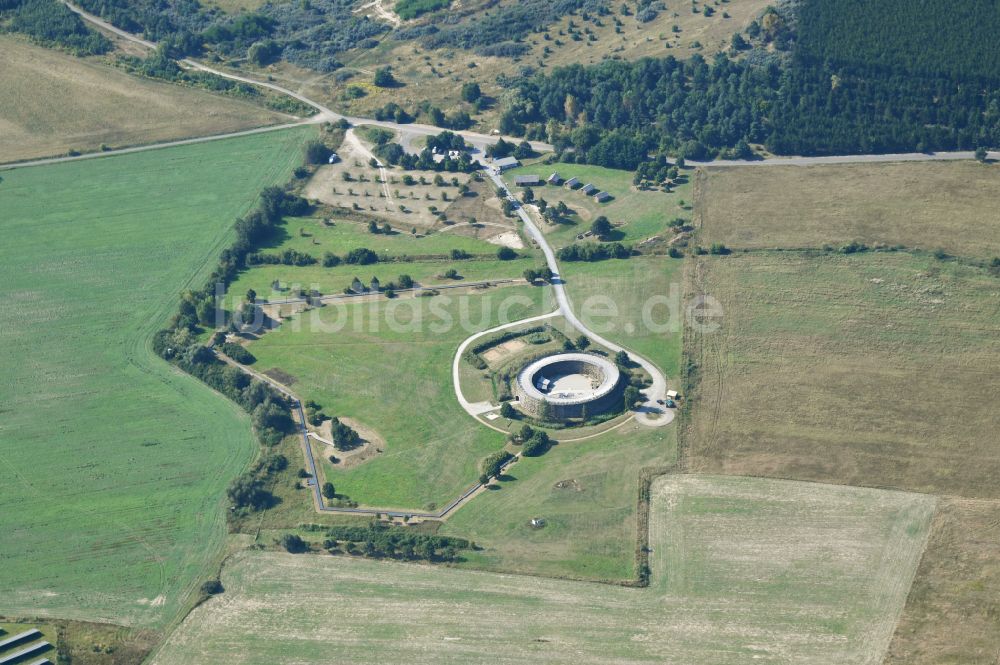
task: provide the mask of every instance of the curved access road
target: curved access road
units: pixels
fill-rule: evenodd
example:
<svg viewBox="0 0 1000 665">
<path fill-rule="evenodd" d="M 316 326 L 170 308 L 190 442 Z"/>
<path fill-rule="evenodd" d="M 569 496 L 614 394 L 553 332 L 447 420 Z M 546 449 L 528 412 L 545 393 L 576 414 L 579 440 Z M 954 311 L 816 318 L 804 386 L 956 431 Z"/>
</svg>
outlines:
<svg viewBox="0 0 1000 665">
<path fill-rule="evenodd" d="M 452 374 L 454 391 L 457 399 L 462 408 L 470 415 L 479 420 L 479 416 L 496 409 L 490 402 L 482 402 L 474 403 L 467 400 L 461 390 L 460 377 L 460 370 L 463 354 L 472 343 L 488 335 L 511 328 L 544 320 L 562 315 L 561 309 L 549 313 L 504 324 L 476 333 L 465 339 L 458 348 L 453 359 Z M 508 431 L 484 422 L 487 427 L 507 435 Z"/>
<path fill-rule="evenodd" d="M 555 292 L 560 313 L 569 323 L 575 329 L 613 352 L 623 351 L 651 377 L 653 383 L 642 392 L 647 401 L 637 409 L 636 420 L 645 426 L 662 426 L 670 423 L 674 417 L 673 411 L 660 406 L 657 401 L 665 400 L 667 388 L 666 377 L 653 363 L 588 329 L 576 316 L 565 290 L 564 284 L 560 276 L 558 264 L 554 252 L 541 231 L 521 205 L 517 205 L 516 210 L 531 238 L 535 240 L 545 256 L 546 264 L 553 274 L 552 285 Z M 500 175 L 488 169 L 487 173 L 496 186 L 503 191 L 510 191 Z M 510 200 L 515 200 L 509 195 Z"/>
</svg>

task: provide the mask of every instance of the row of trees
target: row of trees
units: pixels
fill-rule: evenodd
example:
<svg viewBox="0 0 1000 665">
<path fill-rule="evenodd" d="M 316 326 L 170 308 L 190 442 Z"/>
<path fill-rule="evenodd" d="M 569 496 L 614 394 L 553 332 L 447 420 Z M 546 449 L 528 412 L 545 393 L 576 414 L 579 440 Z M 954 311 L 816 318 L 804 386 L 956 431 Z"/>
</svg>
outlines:
<svg viewBox="0 0 1000 665">
<path fill-rule="evenodd" d="M 560 248 L 557 252 L 557 256 L 560 260 L 569 261 L 585 261 L 589 262 L 610 259 L 626 259 L 632 255 L 632 249 L 618 242 L 610 243 L 576 243 Z"/>
<path fill-rule="evenodd" d="M 465 539 L 427 534 L 396 527 L 391 527 L 379 522 L 373 522 L 367 527 L 342 526 L 330 528 L 322 545 L 325 549 L 334 551 L 343 548 L 347 553 L 358 554 L 375 558 L 390 558 L 406 560 L 423 560 L 435 562 L 451 562 L 459 560 L 459 553 L 463 550 L 472 549 L 476 545 Z"/>
</svg>

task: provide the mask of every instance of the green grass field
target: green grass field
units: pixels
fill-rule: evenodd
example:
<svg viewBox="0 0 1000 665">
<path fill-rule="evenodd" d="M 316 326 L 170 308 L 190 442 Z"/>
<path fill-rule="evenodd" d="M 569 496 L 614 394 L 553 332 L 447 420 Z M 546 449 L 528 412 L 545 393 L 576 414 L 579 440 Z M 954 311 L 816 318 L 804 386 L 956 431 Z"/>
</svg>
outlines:
<svg viewBox="0 0 1000 665">
<path fill-rule="evenodd" d="M 408 274 L 420 285 L 447 285 L 498 279 L 522 279 L 525 269 L 539 267 L 540 262 L 527 258 L 504 261 L 492 258 L 483 260 L 445 260 L 381 262 L 369 265 L 352 265 L 342 264 L 328 269 L 319 264 L 308 266 L 260 265 L 244 271 L 230 286 L 228 292 L 241 299 L 249 289 L 255 290 L 260 298 L 278 300 L 294 296 L 299 288 L 315 288 L 325 295 L 340 294 L 351 285 L 355 276 L 368 284 L 372 277 L 377 277 L 382 284 L 396 281 L 401 274 Z M 460 279 L 454 280 L 444 277 L 444 273 L 451 268 L 457 269 Z M 279 280 L 282 291 L 272 292 L 272 283 Z"/>
<path fill-rule="evenodd" d="M 468 565 L 488 569 L 603 580 L 627 580 L 635 576 L 636 503 L 640 470 L 645 467 L 663 468 L 676 462 L 676 428 L 650 430 L 633 422 L 589 440 L 561 444 L 540 458 L 525 458 L 509 471 L 512 479 L 464 507 L 446 522 L 442 532 L 472 538 L 485 548 L 468 556 Z M 578 316 L 592 329 L 653 361 L 666 372 L 670 384 L 676 385 L 681 358 L 681 328 L 666 330 L 644 324 L 643 311 L 647 301 L 652 322 L 667 327 L 666 306 L 652 299 L 670 295 L 671 283 L 680 287 L 682 262 L 663 257 L 634 257 L 628 260 L 561 264 L 566 286 Z M 533 529 L 528 522 L 535 517 L 545 518 L 548 524 L 545 529 Z M 586 433 L 568 430 L 552 433 L 557 437 L 571 437 Z M 606 309 L 609 298 L 617 311 Z"/>
<path fill-rule="evenodd" d="M 495 256 L 499 247 L 485 241 L 451 232 L 433 232 L 428 235 L 412 235 L 409 229 L 396 228 L 389 234 L 369 232 L 366 224 L 357 221 L 339 220 L 333 216 L 333 226 L 325 226 L 320 218 L 289 218 L 286 222 L 284 234 L 272 242 L 274 249 L 268 248 L 263 251 L 278 251 L 289 248 L 321 258 L 324 252 L 329 251 L 342 255 L 354 248 L 368 248 L 383 256 L 395 257 L 410 256 L 448 255 L 453 248 L 478 256 Z M 531 250 L 522 250 L 518 252 L 525 255 L 531 254 Z"/>
<path fill-rule="evenodd" d="M 255 447 L 248 420 L 235 405 L 156 358 L 148 346 L 152 335 L 174 313 L 180 290 L 203 282 L 222 248 L 230 241 L 233 218 L 251 209 L 261 188 L 285 181 L 302 157 L 301 146 L 314 130 L 302 129 L 135 154 L 5 172 L 0 187 L 4 308 L 0 312 L 0 411 L 0 463 L 5 481 L 0 484 L 0 510 L 9 536 L 0 540 L 0 614 L 28 616 L 52 616 L 157 627 L 176 616 L 219 556 L 224 534 L 224 488 L 251 460 Z"/>
<path fill-rule="evenodd" d="M 644 467 L 665 467 L 676 460 L 676 428 L 646 428 L 633 422 L 586 441 L 561 443 L 541 457 L 522 458 L 490 492 L 483 494 L 454 514 L 443 526 L 440 533 L 472 539 L 484 549 L 466 553 L 466 566 L 499 571 L 607 581 L 627 581 L 635 578 L 636 514 L 640 470 Z M 532 518 L 544 518 L 546 527 L 538 529 L 529 525 Z M 555 436 L 573 434 L 564 430 Z"/>
<path fill-rule="evenodd" d="M 328 415 L 354 418 L 377 432 L 384 442 L 384 453 L 352 469 L 338 470 L 323 459 L 325 473 L 340 493 L 364 505 L 418 510 L 440 508 L 477 480 L 479 460 L 503 446 L 503 436 L 481 425 L 462 410 L 455 397 L 451 377 L 452 360 L 461 341 L 475 332 L 498 324 L 503 311 L 507 322 L 538 314 L 544 288 L 521 287 L 498 289 L 475 295 L 407 299 L 329 306 L 298 315 L 248 346 L 257 359 L 255 370 L 279 369 L 295 378 L 292 387 L 302 399 L 318 401 Z"/>
<path fill-rule="evenodd" d="M 880 662 L 926 541 L 934 500 L 920 495 L 762 479 L 685 476 L 667 476 L 653 486 L 652 586 L 642 589 L 317 555 L 247 552 L 236 556 L 222 573 L 226 592 L 196 609 L 151 660 L 154 665 L 206 662 L 249 665 L 279 662 L 322 663 L 332 657 L 351 663 L 418 662 L 457 663 L 684 663 L 688 665 L 766 663 L 870 665 Z"/>
<path fill-rule="evenodd" d="M 578 234 L 588 231 L 593 220 L 600 215 L 606 216 L 616 228 L 613 240 L 634 244 L 667 231 L 667 223 L 676 217 L 690 218 L 691 213 L 680 205 L 683 200 L 686 207 L 691 204 L 690 184 L 686 183 L 677 187 L 669 194 L 656 190 L 640 191 L 632 185 L 633 172 L 582 164 L 557 163 L 549 165 L 539 163 L 522 166 L 507 172 L 504 177 L 511 186 L 511 191 L 520 197 L 523 188 L 512 186 L 515 175 L 537 175 L 544 180 L 553 172 L 558 172 L 565 180 L 576 176 L 583 184 L 591 183 L 600 190 L 609 192 L 615 198 L 607 203 L 598 203 L 578 190 L 548 185 L 533 188 L 536 199 L 543 198 L 551 205 L 561 200 L 576 213 L 568 223 L 550 225 L 542 222 L 542 229 L 551 244 L 556 248 L 572 243 Z"/>
<path fill-rule="evenodd" d="M 564 262 L 559 265 L 575 312 L 587 326 L 610 340 L 651 360 L 665 372 L 670 382 L 675 381 L 679 372 L 683 333 L 684 307 L 687 302 L 683 298 L 683 261 L 660 256 L 635 256 L 626 260 L 610 260 L 598 262 Z"/>
</svg>

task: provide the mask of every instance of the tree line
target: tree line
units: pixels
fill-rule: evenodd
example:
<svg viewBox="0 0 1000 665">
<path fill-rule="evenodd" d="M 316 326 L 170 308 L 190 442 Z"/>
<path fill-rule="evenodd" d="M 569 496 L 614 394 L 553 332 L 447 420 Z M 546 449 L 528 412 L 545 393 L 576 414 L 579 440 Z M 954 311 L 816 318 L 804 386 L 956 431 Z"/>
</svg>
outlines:
<svg viewBox="0 0 1000 665">
<path fill-rule="evenodd" d="M 757 52 L 737 60 L 721 52 L 710 61 L 697 54 L 685 61 L 669 57 L 631 62 L 608 60 L 593 66 L 572 65 L 517 79 L 507 92 L 500 123 L 501 131 L 552 142 L 565 158 L 632 170 L 656 153 L 691 159 L 747 156 L 751 143 L 759 143 L 774 153 L 814 155 L 925 150 L 972 149 L 980 145 L 1000 145 L 1000 88 L 983 84 L 971 62 L 955 54 L 937 68 L 922 65 L 918 71 L 885 58 L 819 59 L 833 48 L 823 45 L 822 20 L 808 19 L 802 33 L 789 41 L 790 55 Z M 802 12 L 808 18 L 822 2 L 805 2 Z M 854 4 L 852 11 L 871 12 L 867 5 Z M 966 33 L 959 31 L 952 39 L 962 41 Z"/>
<path fill-rule="evenodd" d="M 327 532 L 323 545 L 324 549 L 335 551 L 340 549 L 350 554 L 358 554 L 375 558 L 389 558 L 407 560 L 424 560 L 434 562 L 452 562 L 460 560 L 460 551 L 475 548 L 474 544 L 463 538 L 448 537 L 421 533 L 388 526 L 379 522 L 372 522 L 368 527 L 346 526 L 332 527 Z"/>
<path fill-rule="evenodd" d="M 98 32 L 88 29 L 78 15 L 56 0 L 0 0 L 0 25 L 9 18 L 9 29 L 28 35 L 35 42 L 45 46 L 62 48 L 79 56 L 94 55 L 106 53 L 112 49 L 112 44 L 108 39 Z"/>
</svg>

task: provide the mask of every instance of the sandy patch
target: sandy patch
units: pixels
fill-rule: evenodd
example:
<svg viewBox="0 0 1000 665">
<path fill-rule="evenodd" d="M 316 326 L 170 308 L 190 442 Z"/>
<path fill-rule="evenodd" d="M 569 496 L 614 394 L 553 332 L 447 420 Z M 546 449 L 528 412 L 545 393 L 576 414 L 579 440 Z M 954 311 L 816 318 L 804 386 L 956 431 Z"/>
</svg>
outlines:
<svg viewBox="0 0 1000 665">
<path fill-rule="evenodd" d="M 494 364 L 513 354 L 518 352 L 527 346 L 527 342 L 520 339 L 514 339 L 486 350 L 481 355 L 484 360 L 490 364 Z"/>
<path fill-rule="evenodd" d="M 486 238 L 487 242 L 497 245 L 509 247 L 513 249 L 524 249 L 524 244 L 519 234 L 513 231 L 508 231 Z"/>
<path fill-rule="evenodd" d="M 349 451 L 340 451 L 328 445 L 324 445 L 324 453 L 327 458 L 334 456 L 338 461 L 331 464 L 337 469 L 348 469 L 359 465 L 381 454 L 385 448 L 385 441 L 376 431 L 352 418 L 340 417 L 340 421 L 357 431 L 362 440 L 362 444 Z M 328 441 L 332 441 L 332 421 L 326 419 L 318 429 L 319 436 Z"/>
</svg>

